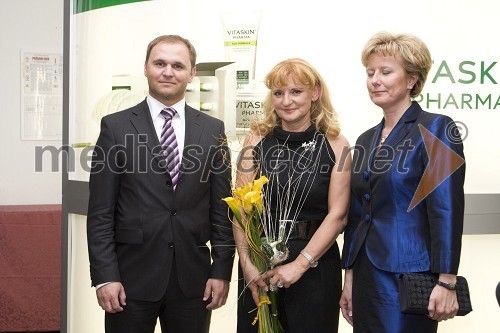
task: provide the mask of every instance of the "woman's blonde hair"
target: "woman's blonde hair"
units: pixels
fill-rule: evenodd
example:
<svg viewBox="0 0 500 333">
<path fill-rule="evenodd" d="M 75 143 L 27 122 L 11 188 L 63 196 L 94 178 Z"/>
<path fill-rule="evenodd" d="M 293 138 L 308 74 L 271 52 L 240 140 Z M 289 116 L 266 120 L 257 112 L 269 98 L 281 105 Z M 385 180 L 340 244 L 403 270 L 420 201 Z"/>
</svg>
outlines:
<svg viewBox="0 0 500 333">
<path fill-rule="evenodd" d="M 362 64 L 366 67 L 368 62 L 369 57 L 373 54 L 381 54 L 385 56 L 394 56 L 401 64 L 407 73 L 418 76 L 417 80 L 410 92 L 410 96 L 413 98 L 417 97 L 422 91 L 432 64 L 430 52 L 425 43 L 419 38 L 410 34 L 393 34 L 386 32 L 379 32 L 372 36 L 365 45 L 362 51 L 361 60 Z"/>
<path fill-rule="evenodd" d="M 290 78 L 312 90 L 318 87 L 320 92 L 319 98 L 311 103 L 311 120 L 315 125 L 317 130 L 334 137 L 340 135 L 340 127 L 337 114 L 332 105 L 328 89 L 322 77 L 309 63 L 302 59 L 296 58 L 285 60 L 277 64 L 266 76 L 265 83 L 269 90 L 266 96 L 263 104 L 264 112 L 264 119 L 252 123 L 251 128 L 252 132 L 260 136 L 265 136 L 273 131 L 275 127 L 281 125 L 281 120 L 278 116 L 272 102 L 272 90 L 287 85 Z"/>
</svg>

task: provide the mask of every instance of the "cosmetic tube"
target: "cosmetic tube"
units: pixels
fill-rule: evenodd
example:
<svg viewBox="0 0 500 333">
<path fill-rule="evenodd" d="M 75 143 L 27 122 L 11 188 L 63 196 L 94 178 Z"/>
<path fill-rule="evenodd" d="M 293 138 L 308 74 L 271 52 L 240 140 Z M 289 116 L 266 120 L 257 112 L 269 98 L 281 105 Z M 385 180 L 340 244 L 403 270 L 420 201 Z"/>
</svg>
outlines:
<svg viewBox="0 0 500 333">
<path fill-rule="evenodd" d="M 222 21 L 224 33 L 225 60 L 237 63 L 239 68 L 236 71 L 237 89 L 241 89 L 255 79 L 255 68 L 258 32 L 259 28 L 261 13 L 260 11 L 239 11 L 237 12 L 227 12 L 222 14 Z"/>
</svg>

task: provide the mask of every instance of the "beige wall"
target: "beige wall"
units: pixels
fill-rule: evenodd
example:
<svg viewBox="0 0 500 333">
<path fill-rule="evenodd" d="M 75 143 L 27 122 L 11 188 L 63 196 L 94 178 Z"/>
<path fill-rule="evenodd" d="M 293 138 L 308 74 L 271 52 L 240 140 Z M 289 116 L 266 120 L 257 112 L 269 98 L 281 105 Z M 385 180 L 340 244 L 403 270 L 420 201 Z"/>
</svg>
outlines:
<svg viewBox="0 0 500 333">
<path fill-rule="evenodd" d="M 0 81 L 0 143 L 0 154 L 1 158 L 0 169 L 0 205 L 49 204 L 61 204 L 61 172 L 52 172 L 49 161 L 44 161 L 44 167 L 42 172 L 35 172 L 35 146 L 41 146 L 52 145 L 60 148 L 61 140 L 36 141 L 30 140 L 21 140 L 21 50 L 28 52 L 45 52 L 62 54 L 63 42 L 63 0 L 18 0 L 14 1 L 2 1 L 0 5 L 0 71 L 2 79 Z"/>
</svg>

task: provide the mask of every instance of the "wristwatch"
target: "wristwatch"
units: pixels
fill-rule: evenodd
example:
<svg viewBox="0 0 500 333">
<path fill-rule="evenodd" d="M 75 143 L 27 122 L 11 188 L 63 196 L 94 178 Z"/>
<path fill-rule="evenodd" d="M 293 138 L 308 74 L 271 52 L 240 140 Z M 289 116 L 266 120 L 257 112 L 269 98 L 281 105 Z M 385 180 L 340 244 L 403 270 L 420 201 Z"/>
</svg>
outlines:
<svg viewBox="0 0 500 333">
<path fill-rule="evenodd" d="M 304 250 L 301 250 L 300 253 L 301 254 L 309 261 L 311 269 L 312 268 L 314 268 L 318 266 L 318 261 L 314 260 L 312 256 Z"/>
<path fill-rule="evenodd" d="M 437 286 L 438 285 L 445 288 L 449 290 L 456 290 L 456 283 L 449 283 L 438 280 L 437 282 Z"/>
</svg>

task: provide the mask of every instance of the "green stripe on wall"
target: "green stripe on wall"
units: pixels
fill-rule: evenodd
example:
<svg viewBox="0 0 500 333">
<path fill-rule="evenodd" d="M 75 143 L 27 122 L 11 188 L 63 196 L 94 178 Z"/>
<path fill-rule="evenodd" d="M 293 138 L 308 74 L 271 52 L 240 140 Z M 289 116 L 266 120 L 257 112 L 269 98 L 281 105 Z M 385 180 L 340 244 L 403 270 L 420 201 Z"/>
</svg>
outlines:
<svg viewBox="0 0 500 333">
<path fill-rule="evenodd" d="M 75 5 L 74 10 L 74 14 L 80 13 L 96 9 L 112 6 L 133 3 L 138 2 L 149 1 L 151 0 L 73 0 Z"/>
</svg>

